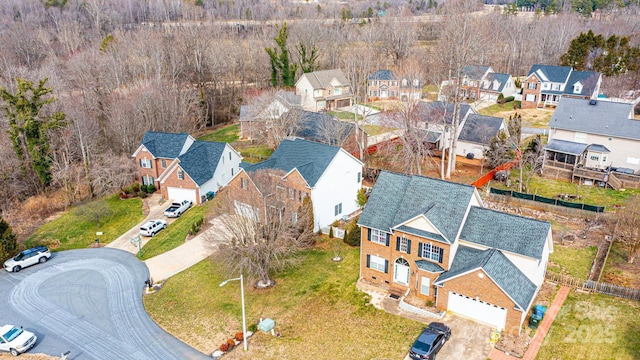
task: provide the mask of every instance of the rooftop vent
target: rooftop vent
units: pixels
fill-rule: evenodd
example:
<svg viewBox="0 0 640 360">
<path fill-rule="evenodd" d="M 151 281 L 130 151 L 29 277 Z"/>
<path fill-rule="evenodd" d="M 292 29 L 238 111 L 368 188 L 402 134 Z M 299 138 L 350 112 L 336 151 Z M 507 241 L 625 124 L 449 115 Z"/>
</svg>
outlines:
<svg viewBox="0 0 640 360">
<path fill-rule="evenodd" d="M 597 103 L 597 101 L 595 100 L 590 100 L 589 103 L 591 105 L 596 105 Z"/>
</svg>

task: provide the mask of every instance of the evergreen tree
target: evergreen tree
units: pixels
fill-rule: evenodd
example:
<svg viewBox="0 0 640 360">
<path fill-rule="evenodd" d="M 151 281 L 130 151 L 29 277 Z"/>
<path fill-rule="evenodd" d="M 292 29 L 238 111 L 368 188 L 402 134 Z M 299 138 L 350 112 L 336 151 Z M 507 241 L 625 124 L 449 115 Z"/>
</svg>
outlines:
<svg viewBox="0 0 640 360">
<path fill-rule="evenodd" d="M 15 235 L 12 231 L 8 223 L 4 219 L 0 217 L 0 261 L 4 262 L 6 260 L 12 256 L 17 252 L 18 247 L 17 240 Z"/>
<path fill-rule="evenodd" d="M 509 145 L 509 139 L 506 132 L 501 132 L 492 139 L 489 148 L 484 150 L 484 157 L 486 165 L 490 168 L 494 168 L 505 163 L 514 159 L 515 157 L 515 153 Z"/>
<path fill-rule="evenodd" d="M 278 30 L 278 35 L 273 39 L 276 43 L 277 47 L 270 48 L 270 47 L 264 49 L 269 54 L 271 65 L 271 81 L 273 86 L 276 87 L 281 85 L 285 87 L 293 87 L 295 84 L 295 77 L 298 66 L 294 63 L 291 62 L 290 54 L 287 46 L 288 34 L 288 29 L 285 21 L 282 27 L 275 25 Z"/>
<path fill-rule="evenodd" d="M 591 29 L 586 33 L 580 33 L 580 35 L 571 41 L 570 47 L 567 52 L 561 56 L 561 64 L 564 66 L 571 66 L 575 69 L 581 71 L 588 71 L 593 70 L 595 59 L 599 54 L 604 43 L 604 39 L 602 35 L 595 35 Z"/>
<path fill-rule="evenodd" d="M 3 108 L 8 119 L 10 138 L 12 142 L 14 151 L 21 164 L 21 171 L 23 176 L 30 176 L 34 173 L 39 180 L 38 192 L 48 186 L 52 179 L 52 160 L 48 135 L 49 130 L 55 129 L 65 125 L 65 113 L 57 112 L 51 115 L 42 115 L 41 111 L 44 106 L 55 101 L 54 97 L 44 98 L 52 93 L 52 89 L 44 86 L 48 79 L 41 80 L 36 87 L 33 82 L 17 78 L 17 92 L 13 94 L 4 88 L 0 87 L 0 97 L 5 103 Z"/>
</svg>

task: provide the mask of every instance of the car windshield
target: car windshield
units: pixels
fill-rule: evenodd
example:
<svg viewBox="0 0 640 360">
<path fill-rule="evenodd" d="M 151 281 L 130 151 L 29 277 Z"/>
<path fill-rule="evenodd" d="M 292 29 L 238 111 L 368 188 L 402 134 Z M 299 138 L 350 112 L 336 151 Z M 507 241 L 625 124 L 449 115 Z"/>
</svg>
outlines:
<svg viewBox="0 0 640 360">
<path fill-rule="evenodd" d="M 23 330 L 19 328 L 14 327 L 2 336 L 9 342 L 13 340 L 19 336 L 23 331 Z"/>
<path fill-rule="evenodd" d="M 24 253 L 22 253 L 18 254 L 16 257 L 15 256 L 13 260 L 18 261 L 22 259 L 25 255 Z"/>
<path fill-rule="evenodd" d="M 431 347 L 431 345 L 420 341 L 416 341 L 413 346 L 415 349 L 428 353 L 428 352 Z"/>
</svg>

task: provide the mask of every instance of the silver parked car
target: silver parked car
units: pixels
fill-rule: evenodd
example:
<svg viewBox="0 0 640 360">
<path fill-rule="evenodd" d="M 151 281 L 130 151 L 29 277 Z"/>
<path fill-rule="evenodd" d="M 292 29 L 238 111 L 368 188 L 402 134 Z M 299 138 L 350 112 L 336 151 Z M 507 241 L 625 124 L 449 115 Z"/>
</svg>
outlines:
<svg viewBox="0 0 640 360">
<path fill-rule="evenodd" d="M 22 251 L 16 256 L 4 262 L 4 269 L 9 272 L 17 272 L 26 267 L 39 263 L 45 263 L 51 256 L 49 249 L 45 246 L 39 246 Z"/>
</svg>

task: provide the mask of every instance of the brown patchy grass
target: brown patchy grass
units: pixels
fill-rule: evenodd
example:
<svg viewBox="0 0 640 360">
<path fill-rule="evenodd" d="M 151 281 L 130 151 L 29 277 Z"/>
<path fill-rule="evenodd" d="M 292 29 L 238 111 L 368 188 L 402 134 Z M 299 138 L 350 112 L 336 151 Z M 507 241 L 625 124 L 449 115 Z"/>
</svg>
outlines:
<svg viewBox="0 0 640 360">
<path fill-rule="evenodd" d="M 521 115 L 522 119 L 522 127 L 547 128 L 553 112 L 552 110 L 532 109 L 514 109 L 510 102 L 502 107 L 498 104 L 496 104 L 479 110 L 479 114 L 501 117 L 507 120 L 516 113 Z"/>
</svg>

